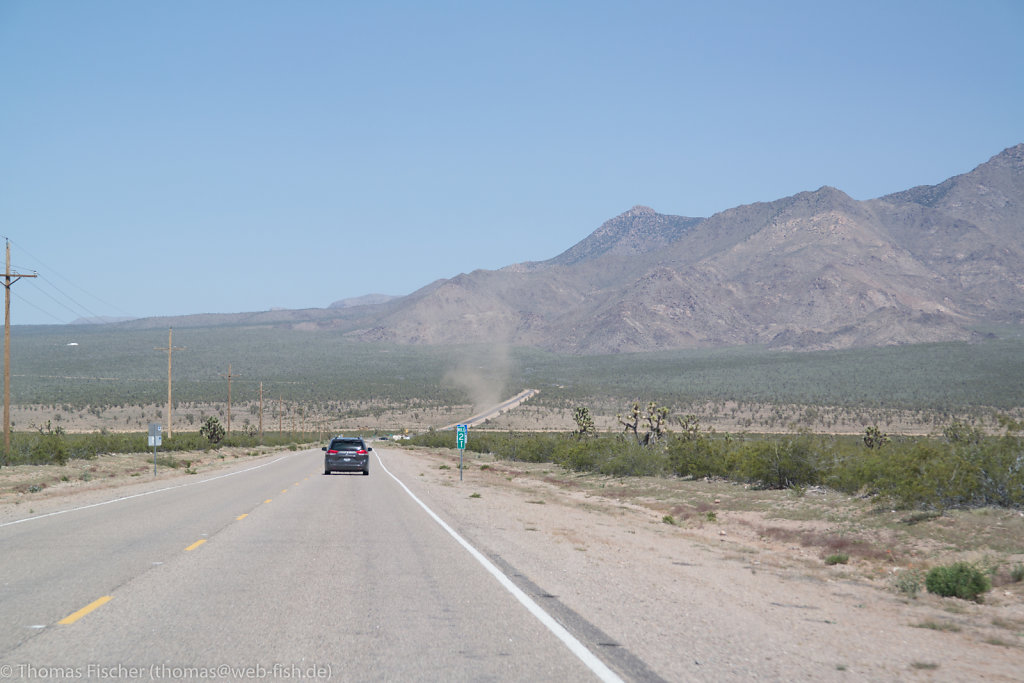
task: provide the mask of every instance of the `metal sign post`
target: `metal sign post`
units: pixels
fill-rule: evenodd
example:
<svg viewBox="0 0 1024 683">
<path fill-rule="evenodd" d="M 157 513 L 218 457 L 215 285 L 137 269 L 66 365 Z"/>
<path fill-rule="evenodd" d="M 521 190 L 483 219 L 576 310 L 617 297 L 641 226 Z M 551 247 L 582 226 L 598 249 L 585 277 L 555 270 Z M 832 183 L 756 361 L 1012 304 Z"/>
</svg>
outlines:
<svg viewBox="0 0 1024 683">
<path fill-rule="evenodd" d="M 467 441 L 468 435 L 468 425 L 462 424 L 457 425 L 457 446 L 460 451 L 460 481 L 462 481 L 463 475 L 463 456 Z"/>
<path fill-rule="evenodd" d="M 161 433 L 162 427 L 160 423 L 149 423 L 148 444 L 153 447 L 153 452 L 154 476 L 157 476 L 156 448 L 162 444 L 162 438 Z"/>
</svg>

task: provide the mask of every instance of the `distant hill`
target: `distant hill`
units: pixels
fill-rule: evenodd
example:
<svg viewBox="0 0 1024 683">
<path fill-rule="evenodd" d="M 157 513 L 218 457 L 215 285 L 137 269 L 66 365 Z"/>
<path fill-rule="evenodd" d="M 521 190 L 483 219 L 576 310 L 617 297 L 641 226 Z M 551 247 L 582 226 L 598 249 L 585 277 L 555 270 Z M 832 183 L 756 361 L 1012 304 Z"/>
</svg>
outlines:
<svg viewBox="0 0 1024 683">
<path fill-rule="evenodd" d="M 837 188 L 825 187 L 769 202 L 739 206 L 706 218 L 663 215 L 640 205 L 604 223 L 586 238 L 550 260 L 513 264 L 496 271 L 479 270 L 431 283 L 406 297 L 391 298 L 375 295 L 336 302 L 328 309 L 212 316 L 195 324 L 239 323 L 334 329 L 351 339 L 417 344 L 477 342 L 533 346 L 561 352 L 600 353 L 752 344 L 774 348 L 808 350 L 978 339 L 980 328 L 1024 324 L 1024 147 L 1024 143 L 1003 151 L 975 169 L 934 186 L 922 186 L 867 201 L 856 201 Z"/>
<path fill-rule="evenodd" d="M 67 324 L 72 325 L 90 325 L 114 323 L 119 322 L 123 322 L 135 319 L 136 318 L 131 317 L 97 316 L 93 317 L 80 317 Z"/>
<path fill-rule="evenodd" d="M 381 304 L 399 297 L 382 294 L 368 294 L 362 296 L 343 299 L 331 303 L 328 307 L 332 309 Z"/>
</svg>

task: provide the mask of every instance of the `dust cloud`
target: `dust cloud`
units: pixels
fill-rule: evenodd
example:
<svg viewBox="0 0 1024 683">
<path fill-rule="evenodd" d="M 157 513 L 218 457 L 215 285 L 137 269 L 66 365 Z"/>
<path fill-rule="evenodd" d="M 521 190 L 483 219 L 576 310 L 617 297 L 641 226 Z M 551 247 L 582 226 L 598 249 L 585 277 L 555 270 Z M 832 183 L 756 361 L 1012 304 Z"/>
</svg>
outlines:
<svg viewBox="0 0 1024 683">
<path fill-rule="evenodd" d="M 512 362 L 509 347 L 503 344 L 468 348 L 464 356 L 459 360 L 455 367 L 444 375 L 443 383 L 466 392 L 473 404 L 474 413 L 497 405 L 506 397 L 510 371 Z"/>
</svg>

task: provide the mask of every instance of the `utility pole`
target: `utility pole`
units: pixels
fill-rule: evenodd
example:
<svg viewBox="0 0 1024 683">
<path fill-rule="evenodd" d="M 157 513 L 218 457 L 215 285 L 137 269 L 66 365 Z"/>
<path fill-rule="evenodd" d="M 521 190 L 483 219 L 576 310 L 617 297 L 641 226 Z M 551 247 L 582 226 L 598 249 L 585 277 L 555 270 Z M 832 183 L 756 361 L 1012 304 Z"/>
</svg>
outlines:
<svg viewBox="0 0 1024 683">
<path fill-rule="evenodd" d="M 168 354 L 168 388 L 167 427 L 167 437 L 171 439 L 172 433 L 172 355 L 173 350 L 183 350 L 187 347 L 174 347 L 172 344 L 172 328 L 169 327 L 168 347 L 164 348 L 156 347 L 153 349 L 161 351 L 166 350 Z"/>
<path fill-rule="evenodd" d="M 4 276 L 5 298 L 4 356 L 4 408 L 3 412 L 4 432 L 4 445 L 5 453 L 10 452 L 10 289 L 13 283 L 24 277 L 35 278 L 37 274 L 27 275 L 12 272 L 10 262 L 10 244 L 8 239 L 6 243 L 6 266 Z"/>
<path fill-rule="evenodd" d="M 227 435 L 231 435 L 231 381 L 232 377 L 237 377 L 236 375 L 232 375 L 231 370 L 231 365 L 229 362 L 229 368 L 226 376 L 228 381 L 228 392 L 227 415 Z"/>
<path fill-rule="evenodd" d="M 259 387 L 259 426 L 260 442 L 262 445 L 263 439 L 263 384 L 261 380 Z"/>
</svg>

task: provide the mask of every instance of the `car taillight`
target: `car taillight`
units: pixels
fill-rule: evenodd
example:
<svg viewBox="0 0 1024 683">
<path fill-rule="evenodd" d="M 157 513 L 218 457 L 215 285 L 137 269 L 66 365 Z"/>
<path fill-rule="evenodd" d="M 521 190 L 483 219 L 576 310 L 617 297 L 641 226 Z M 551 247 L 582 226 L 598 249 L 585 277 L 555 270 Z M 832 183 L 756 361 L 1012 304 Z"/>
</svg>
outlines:
<svg viewBox="0 0 1024 683">
<path fill-rule="evenodd" d="M 357 455 L 367 455 L 367 451 L 362 449 L 361 449 L 356 452 Z"/>
<path fill-rule="evenodd" d="M 338 451 L 334 450 L 327 450 L 328 454 L 338 454 Z"/>
</svg>

